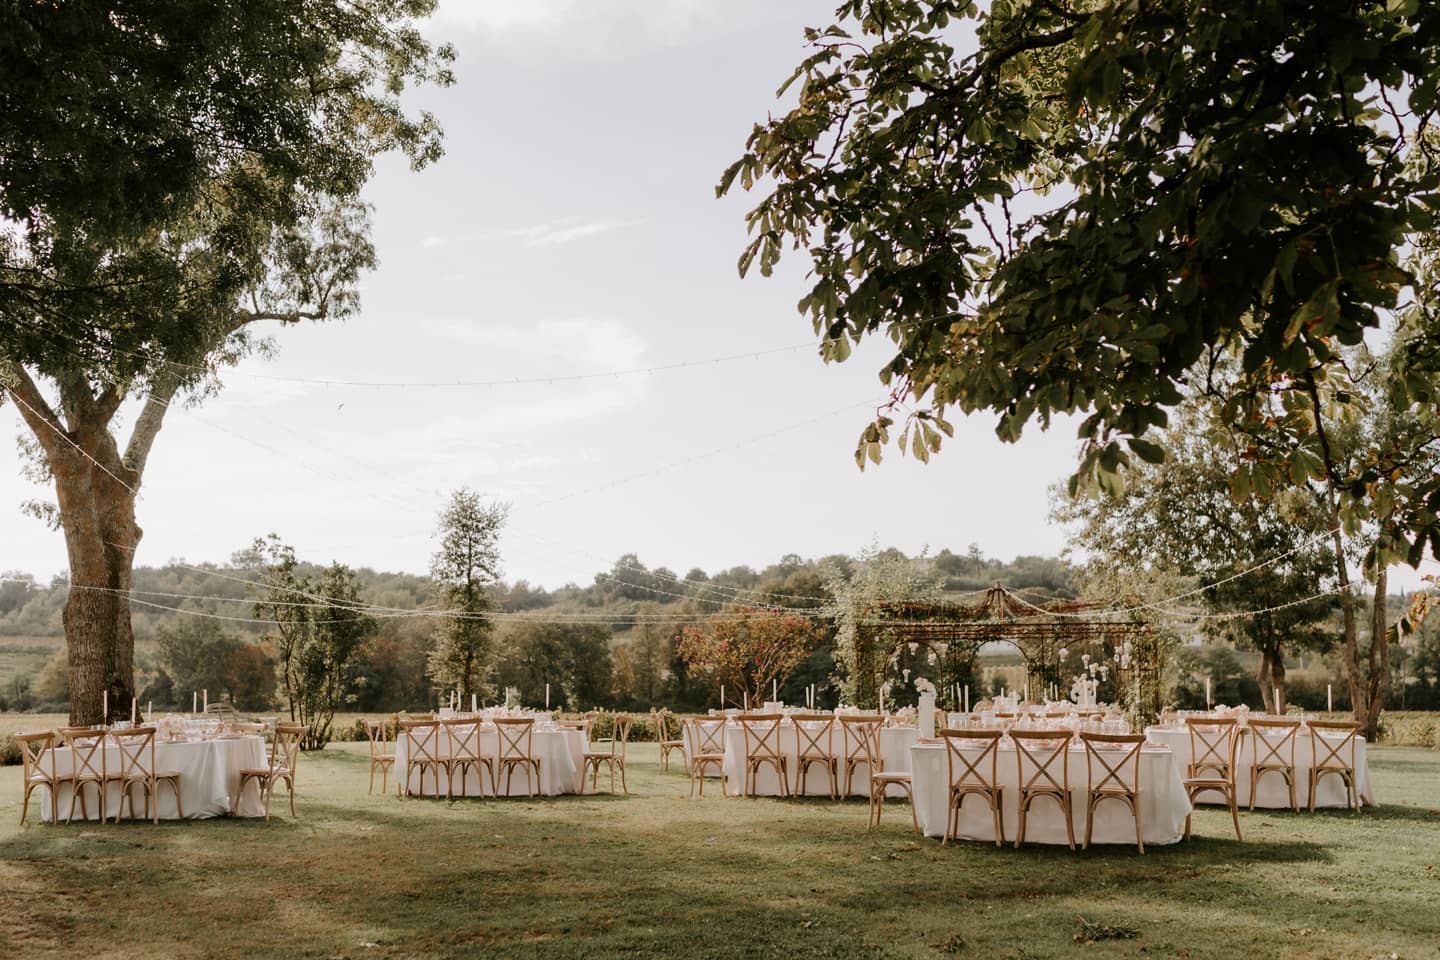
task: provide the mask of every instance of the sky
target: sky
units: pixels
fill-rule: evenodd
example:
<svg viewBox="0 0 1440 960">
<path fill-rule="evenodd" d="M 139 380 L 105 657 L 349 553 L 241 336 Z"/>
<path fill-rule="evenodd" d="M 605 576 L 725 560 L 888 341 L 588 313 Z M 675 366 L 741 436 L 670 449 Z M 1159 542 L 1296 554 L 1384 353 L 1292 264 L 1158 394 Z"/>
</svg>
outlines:
<svg viewBox="0 0 1440 960">
<path fill-rule="evenodd" d="M 419 91 L 409 102 L 434 112 L 446 130 L 444 159 L 417 174 L 398 158 L 383 158 L 368 190 L 380 267 L 363 281 L 361 314 L 343 323 L 275 329 L 276 357 L 248 359 L 225 377 L 225 390 L 197 407 L 172 410 L 150 459 L 137 512 L 144 535 L 136 563 L 221 562 L 256 538 L 274 532 L 310 561 L 423 573 L 436 546 L 436 516 L 451 491 L 463 485 L 511 505 L 501 544 L 506 578 L 551 587 L 582 583 L 629 552 L 649 567 L 720 569 L 892 545 L 912 554 L 977 545 L 992 557 L 1061 553 L 1065 531 L 1048 521 L 1050 487 L 1072 471 L 1078 449 L 1072 420 L 1028 429 L 1019 444 L 1001 444 L 990 416 L 955 419 L 956 436 L 926 465 L 888 448 L 883 463 L 860 472 L 852 458 L 856 440 L 885 393 L 875 373 L 890 355 L 872 343 L 838 366 L 821 363 L 810 324 L 794 307 L 806 290 L 804 257 L 788 255 L 772 278 L 739 279 L 735 264 L 746 239 L 744 214 L 757 195 L 713 196 L 721 171 L 740 155 L 751 125 L 779 107 L 773 93 L 804 55 L 803 28 L 829 24 L 836 0 L 606 0 L 443 0 L 426 33 L 459 48 L 454 88 Z M 63 538 L 17 508 L 52 494 L 22 478 L 15 446 L 0 455 L 0 567 L 48 577 L 65 569 Z M 13 405 L 5 406 L 0 425 L 21 432 Z M 1396 588 L 1413 581 L 1395 570 Z"/>
</svg>

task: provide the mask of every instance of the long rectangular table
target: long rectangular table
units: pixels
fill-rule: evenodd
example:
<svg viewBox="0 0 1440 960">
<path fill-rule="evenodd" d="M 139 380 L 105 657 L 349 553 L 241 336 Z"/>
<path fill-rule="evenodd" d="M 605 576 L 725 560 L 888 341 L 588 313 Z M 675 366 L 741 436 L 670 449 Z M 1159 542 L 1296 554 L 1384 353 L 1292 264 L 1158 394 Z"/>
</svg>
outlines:
<svg viewBox="0 0 1440 960">
<path fill-rule="evenodd" d="M 264 768 L 267 764 L 264 739 L 256 734 L 233 738 L 177 742 L 155 741 L 156 770 L 160 772 L 178 772 L 180 776 L 180 803 L 186 819 L 207 818 L 230 815 L 242 768 Z M 265 816 L 263 797 L 253 788 L 247 788 L 237 812 L 239 816 L 256 817 Z M 175 796 L 168 786 L 161 785 L 157 791 L 160 819 L 179 819 Z M 120 811 L 121 797 L 119 781 L 111 781 L 105 791 L 104 816 L 113 819 Z M 71 747 L 62 747 L 55 751 L 56 771 L 61 777 L 74 771 L 74 759 Z M 70 784 L 61 782 L 57 797 L 59 818 L 67 818 L 73 794 Z M 120 769 L 119 747 L 109 742 L 105 749 L 105 766 L 112 772 Z M 100 817 L 94 787 L 84 786 L 87 811 L 92 820 Z M 145 812 L 142 791 L 134 788 L 131 804 L 135 807 L 134 816 L 139 817 Z M 44 820 L 51 817 L 50 789 L 46 787 L 40 792 Z M 75 803 L 75 818 L 81 817 L 81 803 Z M 125 814 L 132 815 L 128 804 Z"/>
<path fill-rule="evenodd" d="M 1177 843 L 1183 836 L 1185 819 L 1192 809 L 1183 786 L 1183 767 L 1170 749 L 1148 747 L 1140 752 L 1140 785 L 1141 833 L 1147 846 Z M 924 835 L 942 838 L 947 824 L 949 778 L 945 743 L 918 743 L 910 749 L 916 819 Z M 996 776 L 1004 788 L 1001 805 L 1006 841 L 1013 842 L 1018 831 L 1019 775 L 1016 750 L 1006 740 L 999 749 Z M 1127 805 L 1108 799 L 1097 807 L 1092 844 L 1135 844 L 1135 823 Z M 1063 844 L 1069 842 L 1059 805 L 1051 799 L 1035 800 L 1027 817 L 1026 843 Z M 1084 747 L 1072 747 L 1068 753 L 1072 824 L 1077 846 L 1085 835 L 1089 775 Z M 994 842 L 994 816 L 981 797 L 966 797 L 958 823 L 957 838 Z"/>
<path fill-rule="evenodd" d="M 1296 799 L 1298 807 L 1308 808 L 1310 798 L 1309 775 L 1313 762 L 1311 730 L 1302 725 L 1296 737 L 1294 754 Z M 1192 760 L 1192 744 L 1188 729 L 1153 726 L 1146 729 L 1146 735 L 1150 742 L 1168 747 L 1176 753 L 1182 774 Z M 1237 750 L 1236 769 L 1237 803 L 1248 807 L 1255 754 L 1254 738 L 1247 733 L 1241 736 Z M 1290 808 L 1289 792 L 1283 777 L 1273 772 L 1261 777 L 1256 789 L 1255 806 L 1267 808 Z M 1348 807 L 1347 791 L 1340 776 L 1326 775 L 1321 778 L 1316 795 L 1316 807 Z M 1365 741 L 1363 737 L 1356 740 L 1357 794 L 1362 805 L 1376 804 L 1368 773 L 1368 764 Z M 1219 793 L 1202 793 L 1196 798 L 1199 803 L 1224 803 Z M 1324 760 L 1325 750 L 1322 744 L 1321 756 Z"/>
<path fill-rule="evenodd" d="M 581 730 L 565 728 L 542 728 L 538 726 L 533 729 L 532 754 L 541 761 L 539 783 L 535 785 L 535 793 L 549 796 L 579 792 L 584 768 L 585 736 Z M 489 774 L 483 767 L 471 764 L 463 775 L 454 778 L 453 796 L 493 796 Z M 409 771 L 408 793 L 427 796 L 446 796 L 447 787 L 442 770 L 437 790 L 434 772 L 428 769 L 423 772 L 417 768 Z M 516 768 L 510 778 L 508 793 L 504 777 L 500 777 L 500 793 L 511 796 L 529 795 L 524 768 Z M 492 757 L 498 756 L 499 732 L 493 723 L 480 726 L 480 751 Z M 410 747 L 403 733 L 396 741 L 395 776 L 404 782 Z M 448 759 L 451 753 L 449 741 L 442 733 L 435 753 L 441 759 Z M 499 773 L 498 761 L 494 766 Z"/>
</svg>

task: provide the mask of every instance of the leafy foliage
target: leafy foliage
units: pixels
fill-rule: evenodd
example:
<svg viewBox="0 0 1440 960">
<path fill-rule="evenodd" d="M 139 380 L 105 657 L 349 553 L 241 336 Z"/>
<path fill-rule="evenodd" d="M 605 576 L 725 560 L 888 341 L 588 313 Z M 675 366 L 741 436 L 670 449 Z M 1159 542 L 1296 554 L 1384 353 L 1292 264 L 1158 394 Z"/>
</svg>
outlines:
<svg viewBox="0 0 1440 960">
<path fill-rule="evenodd" d="M 499 533 L 508 512 L 503 504 L 484 502 L 478 494 L 463 487 L 453 492 L 439 519 L 440 547 L 432 559 L 431 572 L 441 609 L 452 612 L 443 618 L 435 633 L 435 640 L 426 671 L 438 689 L 452 689 L 487 700 L 495 694 L 491 677 L 497 657 L 493 623 L 487 615 L 495 608 L 489 589 L 500 580 Z"/>
<path fill-rule="evenodd" d="M 806 659 L 823 634 L 818 626 L 806 617 L 760 608 L 742 606 L 710 616 L 703 625 L 686 625 L 678 635 L 677 648 L 693 674 L 707 679 L 713 691 L 718 693 L 722 685 L 735 692 L 747 691 L 751 702 L 757 706 L 769 698 L 772 682 L 783 683 Z M 741 702 L 730 692 L 731 703 Z"/>
<path fill-rule="evenodd" d="M 335 711 L 354 701 L 354 672 L 377 625 L 374 619 L 362 612 L 357 577 L 347 566 L 337 563 L 324 570 L 317 579 L 297 574 L 294 550 L 273 535 L 255 542 L 250 559 L 260 570 L 264 586 L 255 603 L 255 618 L 271 621 L 273 630 L 267 637 L 276 654 L 281 690 L 292 720 L 307 725 L 304 749 L 322 749 L 329 741 Z"/>
<path fill-rule="evenodd" d="M 1071 489 L 1120 490 L 1122 467 L 1160 461 L 1164 451 L 1150 434 L 1224 356 L 1240 358 L 1245 394 L 1222 413 L 1235 426 L 1277 397 L 1297 407 L 1312 401 L 1316 386 L 1345 372 L 1343 353 L 1399 311 L 1400 362 L 1385 394 L 1388 407 L 1405 414 L 1433 410 L 1440 350 L 1435 271 L 1403 259 L 1431 239 L 1440 178 L 1432 132 L 1440 72 L 1440 8 L 1428 3 L 1265 0 L 1247 5 L 1244 18 L 1221 0 L 1119 4 L 994 2 L 987 7 L 948 0 L 846 0 L 830 27 L 806 31 L 812 50 L 780 91 L 799 85 L 794 107 L 754 127 L 744 155 L 724 173 L 716 192 L 764 185 L 768 192 L 747 216 L 752 238 L 738 266 L 769 274 L 788 244 L 808 256 L 813 284 L 798 308 L 812 319 L 826 361 L 845 361 L 856 342 L 884 335 L 895 351 L 878 373 L 899 405 L 915 404 L 898 439 L 922 460 L 941 447 L 948 410 L 993 412 L 1000 438 L 1013 442 L 1031 421 L 1046 427 L 1056 414 L 1088 413 L 1078 429 L 1085 449 Z M 1366 468 L 1332 479 L 1349 524 L 1376 512 L 1392 517 L 1380 554 L 1416 563 L 1422 542 L 1440 550 L 1440 479 L 1406 463 L 1402 446 L 1382 444 Z M 1313 422 L 1309 434 L 1294 429 L 1267 458 L 1292 484 L 1323 476 Z M 876 462 L 895 422 L 888 412 L 864 429 L 855 457 Z"/>
</svg>

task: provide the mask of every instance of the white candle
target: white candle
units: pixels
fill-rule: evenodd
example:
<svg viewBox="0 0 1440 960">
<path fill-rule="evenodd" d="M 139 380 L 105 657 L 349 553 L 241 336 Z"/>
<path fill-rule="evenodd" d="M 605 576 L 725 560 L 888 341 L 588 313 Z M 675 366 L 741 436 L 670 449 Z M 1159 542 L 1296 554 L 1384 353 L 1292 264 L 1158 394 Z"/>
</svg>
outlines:
<svg viewBox="0 0 1440 960">
<path fill-rule="evenodd" d="M 778 679 L 772 679 L 772 701 L 778 701 Z"/>
<path fill-rule="evenodd" d="M 1333 687 L 1331 684 L 1327 684 L 1327 712 L 1333 712 Z"/>
<path fill-rule="evenodd" d="M 969 688 L 968 689 L 968 684 L 964 686 L 964 705 L 963 703 L 964 712 L 970 712 Z"/>
<path fill-rule="evenodd" d="M 103 722 L 108 723 L 108 689 L 102 691 L 102 700 Z"/>
<path fill-rule="evenodd" d="M 208 688 L 203 688 L 203 711 L 208 714 Z"/>
<path fill-rule="evenodd" d="M 723 711 L 725 704 L 725 686 L 726 685 L 722 684 L 720 690 L 720 706 Z"/>
<path fill-rule="evenodd" d="M 1209 676 L 1205 680 L 1205 698 L 1207 711 L 1211 708 L 1212 704 L 1211 689 L 1211 682 Z"/>
<path fill-rule="evenodd" d="M 198 692 L 192 690 L 192 717 L 198 712 Z"/>
<path fill-rule="evenodd" d="M 1279 715 L 1281 711 L 1280 688 L 1276 685 L 1272 687 L 1272 698 L 1275 714 Z"/>
<path fill-rule="evenodd" d="M 132 697 L 131 725 L 134 726 L 137 719 L 137 701 L 135 697 Z"/>
<path fill-rule="evenodd" d="M 478 699 L 476 694 L 472 692 L 471 699 L 471 713 L 473 714 L 478 713 Z M 548 695 L 547 697 L 547 708 L 548 706 Z"/>
<path fill-rule="evenodd" d="M 1029 693 L 1028 683 L 1027 682 L 1023 689 L 1023 698 L 1025 702 L 1029 702 L 1030 698 Z"/>
<path fill-rule="evenodd" d="M 748 712 L 748 691 L 743 691 L 742 694 L 743 701 L 742 704 L 742 709 Z"/>
<path fill-rule="evenodd" d="M 153 719 L 153 701 L 147 701 L 147 721 Z"/>
<path fill-rule="evenodd" d="M 549 711 L 550 705 L 550 683 L 545 683 L 545 709 Z"/>
<path fill-rule="evenodd" d="M 879 700 L 879 710 L 881 715 L 883 716 L 885 712 L 885 697 L 883 688 L 881 689 Z"/>
</svg>

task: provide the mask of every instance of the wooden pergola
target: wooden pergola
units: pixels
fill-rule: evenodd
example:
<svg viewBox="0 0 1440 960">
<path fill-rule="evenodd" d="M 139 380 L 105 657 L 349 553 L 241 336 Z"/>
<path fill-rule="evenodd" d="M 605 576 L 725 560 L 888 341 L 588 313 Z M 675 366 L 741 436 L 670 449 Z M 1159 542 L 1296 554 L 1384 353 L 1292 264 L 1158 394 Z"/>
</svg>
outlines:
<svg viewBox="0 0 1440 960">
<path fill-rule="evenodd" d="M 1107 609 L 1105 604 L 1083 600 L 1060 600 L 1033 604 L 996 582 L 976 604 L 941 601 L 878 601 L 857 612 L 856 641 L 857 690 L 863 698 L 868 687 L 877 699 L 881 683 L 904 670 L 934 679 L 944 704 L 955 684 L 975 684 L 974 662 L 981 648 L 987 643 L 1008 642 L 1016 648 L 1025 662 L 1027 681 L 1034 692 L 1054 683 L 1065 693 L 1071 688 L 1069 678 L 1061 676 L 1061 650 L 1087 651 L 1107 663 L 1118 689 L 1125 689 L 1140 670 L 1155 672 L 1157 681 L 1161 663 L 1139 663 L 1133 653 L 1123 671 L 1117 653 L 1129 639 L 1133 649 L 1152 646 L 1153 624 L 1146 618 Z"/>
</svg>

